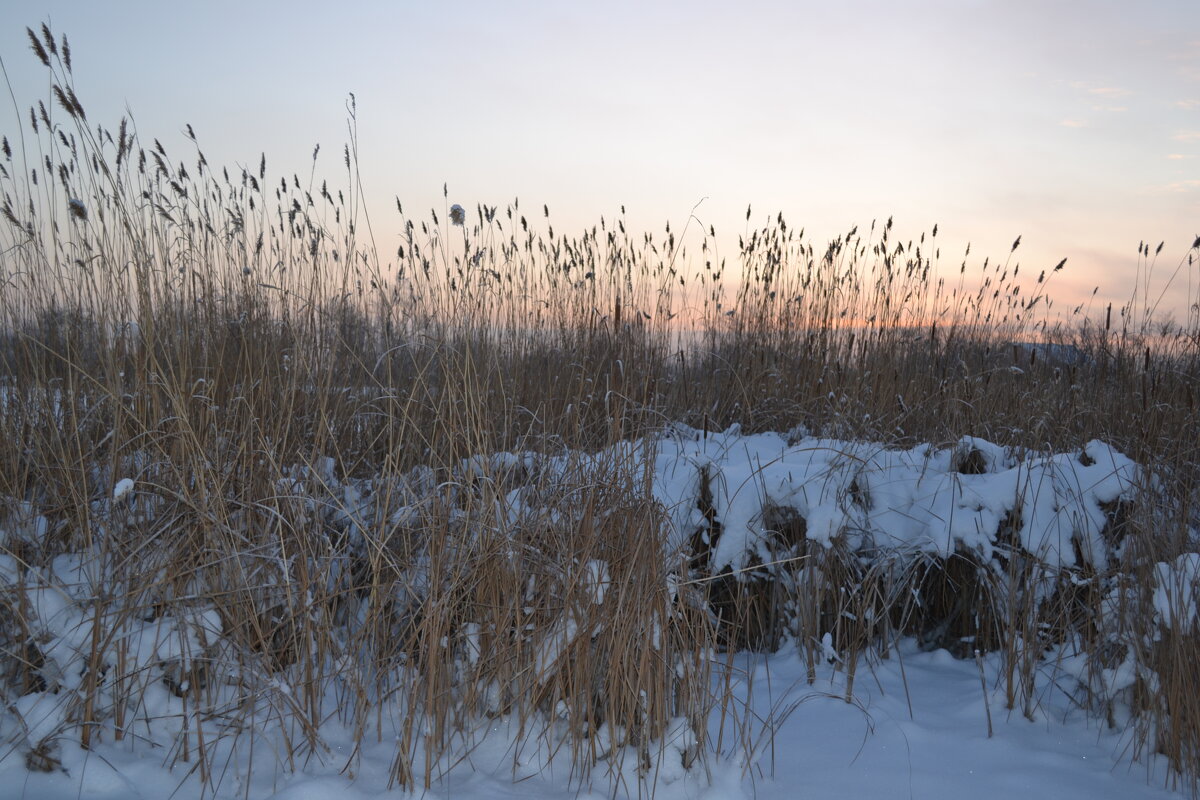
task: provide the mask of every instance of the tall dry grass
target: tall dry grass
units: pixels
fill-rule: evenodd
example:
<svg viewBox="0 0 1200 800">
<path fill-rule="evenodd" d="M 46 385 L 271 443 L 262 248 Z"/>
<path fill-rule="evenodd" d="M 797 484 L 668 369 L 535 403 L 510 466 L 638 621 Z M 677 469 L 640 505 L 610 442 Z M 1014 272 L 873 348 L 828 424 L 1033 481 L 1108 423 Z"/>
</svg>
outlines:
<svg viewBox="0 0 1200 800">
<path fill-rule="evenodd" d="M 1188 685 L 1199 642 L 1184 591 L 1164 594 L 1162 565 L 1196 549 L 1200 322 L 1160 323 L 1150 290 L 1093 320 L 1084 308 L 1054 314 L 1047 268 L 1030 296 L 1019 281 L 1018 240 L 1002 261 L 969 259 L 947 276 L 935 229 L 909 241 L 888 220 L 817 245 L 779 216 L 740 236 L 737 253 L 722 258 L 712 227 L 689 253 L 682 232 L 632 233 L 622 213 L 578 234 L 555 231 L 548 208 L 476 206 L 458 226 L 447 209 L 416 220 L 395 205 L 402 242 L 394 254 L 377 252 L 360 188 L 353 121 L 336 183 L 309 177 L 210 165 L 192 134 L 181 157 L 122 118 L 113 130 L 89 117 L 74 90 L 69 43 L 44 28 L 28 35 L 53 87 L 4 138 L 0 178 L 0 525 L 6 582 L 1 590 L 5 702 L 63 687 L 64 715 L 53 736 L 21 743 L 31 768 L 55 768 L 57 739 L 74 735 L 85 749 L 151 727 L 150 688 L 166 687 L 175 744 L 170 759 L 216 784 L 267 728 L 282 736 L 271 767 L 293 768 L 321 748 L 321 727 L 335 717 L 359 743 L 395 735 L 394 782 L 429 785 L 482 718 L 514 719 L 528 748 L 566 746 L 582 774 L 600 764 L 620 773 L 625 753 L 644 777 L 670 758 L 690 766 L 709 752 L 703 720 L 728 697 L 712 691 L 713 648 L 770 648 L 792 638 L 815 674 L 827 632 L 850 674 L 908 634 L 931 646 L 1003 652 L 1007 705 L 1031 715 L 1047 685 L 1073 679 L 1080 702 L 1130 732 L 1138 756 L 1165 754 L 1177 778 L 1196 790 L 1200 705 Z M 739 574 L 713 572 L 702 540 L 675 559 L 665 558 L 666 518 L 651 498 L 645 451 L 616 445 L 651 436 L 669 421 L 705 430 L 799 430 L 905 446 L 978 437 L 1021 451 L 1067 450 L 1103 438 L 1158 476 L 1134 505 L 1112 509 L 1113 564 L 1103 571 L 1063 571 L 1016 547 L 994 561 L 966 551 L 938 560 L 815 547 L 786 510 L 771 518 L 779 559 Z M 48 622 L 28 598 L 67 583 L 90 636 L 66 656 L 45 652 Z M 154 624 L 178 643 L 147 662 L 128 643 Z M 1159 253 L 1138 255 L 1145 274 Z"/>
</svg>

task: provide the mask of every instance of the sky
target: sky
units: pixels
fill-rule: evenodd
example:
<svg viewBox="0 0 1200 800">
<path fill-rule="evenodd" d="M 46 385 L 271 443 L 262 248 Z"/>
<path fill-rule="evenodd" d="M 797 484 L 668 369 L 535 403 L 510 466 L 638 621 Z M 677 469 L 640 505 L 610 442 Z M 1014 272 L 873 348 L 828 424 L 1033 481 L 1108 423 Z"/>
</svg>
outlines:
<svg viewBox="0 0 1200 800">
<path fill-rule="evenodd" d="M 360 159 L 380 252 L 398 238 L 393 197 L 414 217 L 448 203 L 549 207 L 556 232 L 581 231 L 625 208 L 634 230 L 681 229 L 691 214 L 726 236 L 743 232 L 748 204 L 758 226 L 781 212 L 793 228 L 803 227 L 818 246 L 852 228 L 894 216 L 900 238 L 914 238 L 938 224 L 943 262 L 955 272 L 970 241 L 972 269 L 986 256 L 1004 259 L 1015 236 L 1023 237 L 1016 259 L 1028 275 L 1069 258 L 1050 286 L 1060 308 L 1084 300 L 1098 286 L 1096 306 L 1127 301 L 1139 274 L 1138 244 L 1166 242 L 1151 275 L 1164 308 L 1183 322 L 1200 286 L 1200 268 L 1185 264 L 1175 284 L 1165 285 L 1200 231 L 1200 2 L 1191 0 L 940 0 L 837 2 L 469 2 L 122 2 L 5 0 L 0 49 L 21 115 L 47 91 L 44 70 L 28 50 L 24 29 L 45 22 L 71 39 L 77 93 L 91 120 L 114 128 L 129 108 L 144 142 L 159 137 L 172 154 L 185 155 L 184 126 L 191 123 L 210 164 L 256 164 L 264 151 L 272 175 L 308 174 L 314 145 L 322 145 L 317 177 L 340 178 L 348 92 L 356 95 Z M 14 133 L 17 110 L 0 101 L 0 133 Z"/>
</svg>

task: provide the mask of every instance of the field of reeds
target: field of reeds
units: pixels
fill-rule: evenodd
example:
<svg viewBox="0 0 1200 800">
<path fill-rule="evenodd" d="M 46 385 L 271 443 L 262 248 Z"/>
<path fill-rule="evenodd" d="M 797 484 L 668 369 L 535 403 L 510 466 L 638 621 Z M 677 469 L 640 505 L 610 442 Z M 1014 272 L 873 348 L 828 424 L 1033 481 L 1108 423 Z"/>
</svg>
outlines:
<svg viewBox="0 0 1200 800">
<path fill-rule="evenodd" d="M 137 739 L 165 747 L 166 761 L 214 786 L 252 769 L 293 770 L 321 751 L 324 726 L 337 725 L 356 743 L 395 738 L 394 784 L 426 787 L 490 718 L 515 720 L 527 748 L 566 748 L 581 775 L 598 768 L 643 777 L 667 768 L 701 769 L 714 746 L 704 722 L 729 699 L 717 677 L 732 652 L 794 641 L 813 663 L 832 640 L 851 675 L 861 659 L 885 658 L 902 636 L 970 658 L 1002 653 L 1008 707 L 1030 715 L 1046 680 L 1060 682 L 1105 724 L 1128 731 L 1134 759 L 1165 756 L 1178 782 L 1196 792 L 1200 760 L 1196 551 L 1200 550 L 1200 316 L 1163 322 L 1149 288 L 1121 308 L 1055 308 L 1051 264 L 1024 290 L 1017 242 L 997 259 L 943 256 L 935 228 L 912 239 L 880 220 L 819 244 L 777 214 L 763 219 L 748 209 L 736 252 L 695 221 L 654 234 L 629 231 L 622 213 L 582 231 L 556 231 L 549 208 L 512 203 L 419 215 L 364 206 L 353 128 L 334 176 L 287 174 L 209 164 L 195 138 L 174 153 L 123 118 L 110 125 L 74 93 L 69 43 L 44 28 L 28 35 L 53 88 L 4 133 L 0 186 L 0 749 L 21 754 L 30 770 L 58 770 L 64 749 Z M 993 443 L 1019 464 L 1040 454 L 1079 453 L 1099 439 L 1141 466 L 1136 481 L 1103 509 L 1104 557 L 1050 560 L 1015 537 L 1021 506 L 988 532 L 991 553 L 961 547 L 942 554 L 813 541 L 802 516 L 765 506 L 758 523 L 775 548 L 732 569 L 711 559 L 723 528 L 703 469 L 688 531 L 654 494 L 655 466 L 644 445 L 685 428 L 699 437 L 733 431 L 876 443 L 879 450 L 952 449 L 954 474 L 987 473 L 985 451 L 960 446 L 966 436 Z M 1162 248 L 1142 247 L 1136 267 L 1147 273 Z M 56 705 L 33 725 L 30 696 Z M 371 231 L 401 230 L 395 250 Z M 751 735 L 731 712 L 728 737 Z M 1193 246 L 1178 271 L 1195 271 Z"/>
</svg>

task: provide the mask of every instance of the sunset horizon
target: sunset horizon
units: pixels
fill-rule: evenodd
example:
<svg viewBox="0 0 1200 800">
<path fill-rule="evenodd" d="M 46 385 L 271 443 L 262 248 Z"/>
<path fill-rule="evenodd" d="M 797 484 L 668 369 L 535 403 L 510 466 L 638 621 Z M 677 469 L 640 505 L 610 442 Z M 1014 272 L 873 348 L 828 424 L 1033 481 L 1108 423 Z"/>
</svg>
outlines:
<svg viewBox="0 0 1200 800">
<path fill-rule="evenodd" d="M 1017 236 L 1023 243 L 1013 260 L 1029 279 L 1067 259 L 1048 291 L 1058 308 L 1124 306 L 1136 293 L 1160 296 L 1159 313 L 1184 324 L 1195 314 L 1196 268 L 1187 261 L 1200 224 L 1200 40 L 1186 35 L 1200 8 L 1168 0 L 1136 9 L 1118 2 L 864 4 L 856 9 L 763 3 L 736 13 L 720 6 L 618 5 L 605 14 L 558 6 L 520 6 L 511 14 L 485 4 L 458 4 L 452 13 L 388 3 L 344 10 L 345 38 L 322 35 L 332 18 L 302 6 L 281 17 L 265 6 L 222 5 L 167 12 L 150 3 L 125 3 L 119 11 L 73 2 L 16 4 L 0 37 L 0 52 L 16 101 L 0 105 L 0 131 L 14 140 L 32 105 L 48 94 L 23 30 L 46 21 L 70 38 L 78 68 L 73 83 L 93 122 L 112 129 L 128 114 L 144 144 L 160 140 L 173 158 L 186 164 L 199 148 L 214 167 L 256 166 L 265 155 L 271 175 L 342 185 L 350 96 L 356 102 L 356 169 L 382 265 L 392 260 L 404 232 L 394 212 L 396 199 L 415 220 L 459 202 L 473 216 L 477 205 L 505 208 L 519 197 L 530 209 L 548 205 L 556 235 L 577 236 L 624 210 L 629 232 L 660 234 L 668 224 L 689 248 L 690 270 L 700 270 L 697 232 L 715 228 L 721 253 L 737 258 L 737 238 L 781 216 L 819 245 L 894 218 L 898 240 L 914 240 L 938 226 L 942 274 L 955 280 L 962 261 L 978 276 L 985 258 L 1003 259 Z M 187 47 L 188 36 L 220 47 Z"/>
</svg>

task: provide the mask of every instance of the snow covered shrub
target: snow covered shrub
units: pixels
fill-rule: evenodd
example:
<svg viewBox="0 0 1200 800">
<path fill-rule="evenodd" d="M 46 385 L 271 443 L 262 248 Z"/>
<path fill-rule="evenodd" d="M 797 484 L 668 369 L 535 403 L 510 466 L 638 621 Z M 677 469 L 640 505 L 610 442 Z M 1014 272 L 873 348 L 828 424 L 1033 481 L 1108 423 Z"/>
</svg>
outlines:
<svg viewBox="0 0 1200 800">
<path fill-rule="evenodd" d="M 961 656 L 1001 648 L 1019 638 L 1035 649 L 1034 638 L 1048 642 L 1079 624 L 1080 589 L 1089 575 L 1108 570 L 1122 550 L 1126 510 L 1134 495 L 1140 469 L 1128 459 L 1097 441 L 1070 455 L 1017 454 L 978 439 L 966 439 L 954 448 L 898 450 L 871 444 L 812 438 L 787 441 L 776 435 L 704 434 L 677 428 L 676 439 L 664 438 L 659 455 L 661 473 L 692 470 L 696 518 L 678 520 L 690 530 L 690 563 L 710 586 L 710 600 L 732 646 L 774 647 L 790 624 L 801 641 L 819 641 L 828 632 L 840 646 L 854 640 L 859 648 L 892 632 L 917 636 L 928 647 L 944 647 Z M 807 621 L 803 633 L 793 623 L 797 617 Z"/>
<path fill-rule="evenodd" d="M 197 759 L 206 771 L 214 754 L 235 752 L 241 735 L 268 736 L 282 752 L 298 754 L 322 749 L 323 727 L 332 714 L 364 735 L 394 730 L 398 737 L 394 781 L 433 780 L 437 761 L 465 738 L 486 735 L 489 719 L 504 719 L 532 749 L 567 747 L 583 773 L 597 765 L 634 776 L 682 774 L 702 756 L 710 695 L 708 653 L 714 640 L 710 620 L 667 555 L 668 520 L 626 447 L 599 458 L 506 454 L 468 459 L 439 475 L 429 468 L 357 481 L 337 474 L 331 458 L 288 468 L 244 507 L 198 506 L 199 485 L 158 483 L 149 467 L 134 490 L 93 504 L 99 548 L 54 556 L 35 550 L 25 565 L 4 554 L 0 602 L 4 608 L 4 687 L 31 764 L 55 764 L 58 743 L 93 744 L 136 736 L 159 743 L 179 761 Z M 297 723 L 273 734 L 266 721 L 281 713 Z M 5 530 L 25 530 L 28 515 L 6 518 Z"/>
</svg>

